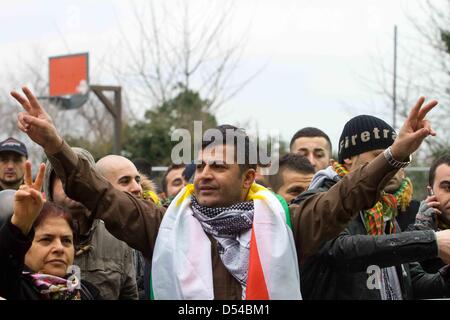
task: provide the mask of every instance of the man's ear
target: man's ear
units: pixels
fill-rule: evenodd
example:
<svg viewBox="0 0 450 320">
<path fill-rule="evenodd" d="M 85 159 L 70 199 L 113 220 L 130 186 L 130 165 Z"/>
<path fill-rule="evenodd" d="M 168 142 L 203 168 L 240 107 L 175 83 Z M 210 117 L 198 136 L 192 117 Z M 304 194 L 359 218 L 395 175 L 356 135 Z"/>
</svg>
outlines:
<svg viewBox="0 0 450 320">
<path fill-rule="evenodd" d="M 250 188 L 255 179 L 256 171 L 253 169 L 248 169 L 245 173 L 244 175 L 243 186 L 246 189 Z"/>
</svg>

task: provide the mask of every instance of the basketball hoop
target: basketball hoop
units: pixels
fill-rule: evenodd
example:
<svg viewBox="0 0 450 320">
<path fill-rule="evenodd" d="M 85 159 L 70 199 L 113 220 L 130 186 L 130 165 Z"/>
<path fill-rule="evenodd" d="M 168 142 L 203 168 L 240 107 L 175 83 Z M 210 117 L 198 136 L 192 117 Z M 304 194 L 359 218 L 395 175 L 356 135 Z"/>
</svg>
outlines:
<svg viewBox="0 0 450 320">
<path fill-rule="evenodd" d="M 49 97 L 39 97 L 49 99 L 50 102 L 65 110 L 79 108 L 87 102 L 89 90 L 89 58 L 88 53 L 80 53 L 76 54 L 49 57 Z"/>
</svg>

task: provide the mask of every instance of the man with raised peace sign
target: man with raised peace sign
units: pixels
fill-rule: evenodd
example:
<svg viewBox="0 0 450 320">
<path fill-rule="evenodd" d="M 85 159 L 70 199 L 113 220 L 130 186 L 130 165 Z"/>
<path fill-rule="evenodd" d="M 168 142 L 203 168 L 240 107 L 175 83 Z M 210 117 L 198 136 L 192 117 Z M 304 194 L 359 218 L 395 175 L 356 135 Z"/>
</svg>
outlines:
<svg viewBox="0 0 450 320">
<path fill-rule="evenodd" d="M 95 217 L 103 220 L 112 234 L 142 252 L 144 256 L 152 260 L 152 282 L 154 298 L 159 299 L 301 299 L 298 265 L 307 257 L 315 253 L 324 242 L 337 236 L 360 210 L 372 208 L 386 184 L 427 136 L 435 134 L 425 116 L 438 103 L 434 100 L 423 106 L 425 98 L 421 97 L 411 111 L 388 154 L 382 153 L 369 163 L 362 166 L 346 176 L 328 191 L 314 195 L 298 205 L 288 206 L 266 189 L 254 183 L 256 165 L 249 162 L 249 138 L 243 131 L 231 126 L 218 126 L 218 130 L 224 135 L 230 131 L 235 135 L 235 139 L 218 144 L 214 141 L 204 139 L 198 158 L 198 162 L 193 185 L 187 185 L 178 195 L 166 211 L 147 201 L 137 199 L 130 194 L 116 190 L 82 159 L 76 156 L 60 135 L 48 115 L 28 88 L 23 87 L 24 96 L 16 92 L 11 94 L 26 110 L 18 115 L 18 127 L 34 141 L 43 147 L 57 174 L 64 182 L 66 193 L 72 198 L 81 202 L 92 211 Z M 450 262 L 450 233 L 436 233 L 440 258 Z M 233 154 L 243 140 L 245 144 L 245 163 L 237 163 L 236 158 L 226 157 L 227 154 Z"/>
</svg>

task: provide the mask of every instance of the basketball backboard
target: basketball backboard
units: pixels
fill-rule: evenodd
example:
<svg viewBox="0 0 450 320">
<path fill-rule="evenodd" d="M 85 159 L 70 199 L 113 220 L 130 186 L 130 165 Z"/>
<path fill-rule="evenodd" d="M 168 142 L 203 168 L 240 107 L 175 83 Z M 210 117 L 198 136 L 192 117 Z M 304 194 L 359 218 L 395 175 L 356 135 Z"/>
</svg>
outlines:
<svg viewBox="0 0 450 320">
<path fill-rule="evenodd" d="M 50 97 L 66 97 L 74 95 L 85 95 L 89 89 L 89 68 L 88 53 L 80 53 L 76 54 L 49 57 L 49 93 Z"/>
</svg>

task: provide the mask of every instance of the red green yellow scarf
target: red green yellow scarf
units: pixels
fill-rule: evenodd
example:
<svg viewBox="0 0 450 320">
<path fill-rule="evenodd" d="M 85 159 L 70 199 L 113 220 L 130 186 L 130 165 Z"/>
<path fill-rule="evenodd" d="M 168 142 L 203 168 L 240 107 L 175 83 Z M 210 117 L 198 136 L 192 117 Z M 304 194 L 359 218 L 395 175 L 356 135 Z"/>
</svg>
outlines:
<svg viewBox="0 0 450 320">
<path fill-rule="evenodd" d="M 388 218 L 389 230 L 390 234 L 396 232 L 395 223 L 394 224 L 395 218 L 399 209 L 405 211 L 411 200 L 412 196 L 412 184 L 409 178 L 406 178 L 398 190 L 394 194 L 390 194 L 383 191 L 381 195 L 381 199 L 370 209 L 364 211 L 364 222 L 368 235 L 380 235 L 384 234 L 385 226 L 385 218 Z M 347 169 L 341 164 L 334 162 L 332 166 L 336 173 L 342 178 L 348 173 Z"/>
</svg>

